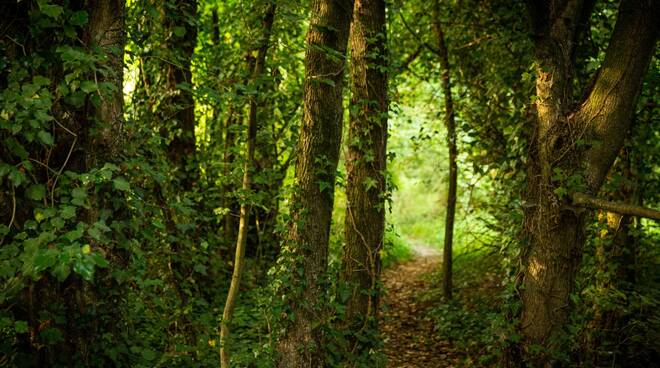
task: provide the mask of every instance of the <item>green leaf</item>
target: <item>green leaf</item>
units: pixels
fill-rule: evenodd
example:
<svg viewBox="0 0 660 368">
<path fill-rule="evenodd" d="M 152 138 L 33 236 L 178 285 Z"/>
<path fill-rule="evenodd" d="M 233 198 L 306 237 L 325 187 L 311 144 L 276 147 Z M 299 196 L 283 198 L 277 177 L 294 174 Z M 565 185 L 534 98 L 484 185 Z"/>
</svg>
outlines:
<svg viewBox="0 0 660 368">
<path fill-rule="evenodd" d="M 38 3 L 39 8 L 42 13 L 52 18 L 57 19 L 63 12 L 63 7 L 58 5 L 49 4 L 47 0 L 39 0 Z"/>
<path fill-rule="evenodd" d="M 37 132 L 37 136 L 42 143 L 47 145 L 52 146 L 54 142 L 53 137 L 51 134 L 44 130 L 43 130 L 38 133 Z"/>
<path fill-rule="evenodd" d="M 76 26 L 80 26 L 88 23 L 88 17 L 89 19 L 87 12 L 83 11 L 75 11 L 71 16 L 69 22 L 72 25 Z"/>
<path fill-rule="evenodd" d="M 94 273 L 94 265 L 91 260 L 87 259 L 88 258 L 84 258 L 74 263 L 73 270 L 82 277 L 85 281 L 92 281 Z"/>
<path fill-rule="evenodd" d="M 336 85 L 334 81 L 330 79 L 325 79 L 321 80 L 321 84 L 322 83 L 332 87 L 336 87 L 334 86 Z"/>
<path fill-rule="evenodd" d="M 97 84 L 93 81 L 86 80 L 81 83 L 80 88 L 83 92 L 88 93 L 90 93 L 96 91 L 98 88 Z"/>
<path fill-rule="evenodd" d="M 102 234 L 100 230 L 99 229 L 94 227 L 90 227 L 87 231 L 88 234 L 94 239 L 98 241 L 101 241 Z"/>
<path fill-rule="evenodd" d="M 84 205 L 85 201 L 87 197 L 87 193 L 86 189 L 79 187 L 78 188 L 74 188 L 72 191 L 72 199 L 71 203 L 75 205 L 80 206 Z"/>
<path fill-rule="evenodd" d="M 58 263 L 56 266 L 51 269 L 51 274 L 55 277 L 56 277 L 58 281 L 63 282 L 69 276 L 71 272 L 71 268 L 69 264 L 65 263 Z"/>
<path fill-rule="evenodd" d="M 76 207 L 74 206 L 63 206 L 61 210 L 61 212 L 60 216 L 65 220 L 70 219 L 76 216 Z"/>
<path fill-rule="evenodd" d="M 33 260 L 32 263 L 34 273 L 38 273 L 47 269 L 55 265 L 57 258 L 57 252 L 52 249 L 44 249 L 39 251 Z"/>
<path fill-rule="evenodd" d="M 42 86 L 46 86 L 50 85 L 51 81 L 49 78 L 39 75 L 37 75 L 33 77 L 32 82 L 34 84 Z"/>
<path fill-rule="evenodd" d="M 101 268 L 105 268 L 109 267 L 109 263 L 104 257 L 101 253 L 95 252 L 90 255 L 90 259 L 94 262 L 95 265 Z"/>
<path fill-rule="evenodd" d="M 46 187 L 42 184 L 35 184 L 30 186 L 26 189 L 25 194 L 28 198 L 33 200 L 38 201 L 44 198 L 46 194 Z"/>
<path fill-rule="evenodd" d="M 178 26 L 173 28 L 173 33 L 178 37 L 182 37 L 186 34 L 186 30 L 185 28 L 181 26 Z"/>
<path fill-rule="evenodd" d="M 155 359 L 156 357 L 156 353 L 153 351 L 149 349 L 143 349 L 142 351 L 142 355 L 143 359 L 147 361 L 151 361 Z"/>
<path fill-rule="evenodd" d="M 194 271 L 195 271 L 203 275 L 205 275 L 207 274 L 207 270 L 205 266 L 199 263 L 194 266 Z"/>
<path fill-rule="evenodd" d="M 114 188 L 118 190 L 124 191 L 128 191 L 130 189 L 130 185 L 128 181 L 124 178 L 122 177 L 118 177 L 113 180 Z"/>
<path fill-rule="evenodd" d="M 14 322 L 14 329 L 16 333 L 24 333 L 28 332 L 28 323 L 29 322 L 25 321 L 18 320 Z"/>
</svg>

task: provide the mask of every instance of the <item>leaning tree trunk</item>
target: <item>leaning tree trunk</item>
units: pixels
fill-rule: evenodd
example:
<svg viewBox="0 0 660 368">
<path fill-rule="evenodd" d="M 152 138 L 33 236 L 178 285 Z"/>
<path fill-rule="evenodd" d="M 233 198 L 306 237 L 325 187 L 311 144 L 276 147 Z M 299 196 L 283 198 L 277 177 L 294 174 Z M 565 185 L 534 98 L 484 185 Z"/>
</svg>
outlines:
<svg viewBox="0 0 660 368">
<path fill-rule="evenodd" d="M 448 51 L 445 42 L 444 35 L 440 21 L 440 1 L 436 0 L 434 11 L 434 26 L 438 44 L 436 52 L 439 58 L 441 73 L 441 78 L 445 108 L 445 124 L 447 131 L 447 146 L 449 155 L 449 176 L 444 240 L 443 257 L 443 294 L 445 299 L 450 300 L 452 297 L 452 262 L 453 234 L 457 195 L 457 150 L 456 137 L 455 114 L 451 90 L 450 68 L 448 58 Z"/>
<path fill-rule="evenodd" d="M 659 2 L 623 0 L 620 6 L 618 20 L 602 66 L 585 98 L 571 111 L 573 53 L 579 21 L 592 11 L 579 0 L 545 2 L 528 1 L 534 29 L 536 73 L 537 116 L 536 129 L 530 145 L 528 164 L 528 185 L 525 203 L 525 232 L 527 244 L 523 253 L 524 273 L 523 278 L 521 327 L 523 338 L 523 352 L 530 365 L 539 367 L 554 365 L 552 351 L 566 349 L 560 342 L 561 332 L 567 324 L 570 310 L 570 297 L 580 262 L 584 237 L 585 213 L 571 205 L 568 193 L 581 190 L 596 194 L 625 139 L 633 110 L 656 42 Z M 581 185 L 568 188 L 568 181 L 575 182 L 576 178 L 584 178 Z M 586 146 L 578 142 L 587 142 Z"/>
<path fill-rule="evenodd" d="M 243 192 L 248 193 L 251 188 L 251 171 L 254 166 L 254 154 L 258 125 L 257 116 L 259 93 L 259 80 L 262 76 L 264 70 L 266 55 L 270 42 L 270 37 L 274 19 L 276 7 L 274 3 L 270 3 L 266 10 L 262 26 L 263 35 L 258 49 L 250 84 L 255 88 L 255 93 L 250 98 L 249 104 L 248 133 L 246 144 L 246 154 L 242 185 Z M 238 294 L 248 233 L 249 215 L 251 209 L 248 198 L 243 198 L 240 208 L 240 215 L 233 274 L 224 309 L 221 323 L 220 344 L 220 351 L 221 367 L 226 368 L 230 367 L 230 356 L 226 345 L 229 334 L 229 329 Z"/>
<path fill-rule="evenodd" d="M 335 176 L 338 163 L 341 138 L 343 113 L 342 102 L 344 62 L 353 7 L 353 0 L 312 0 L 310 24 L 307 35 L 307 49 L 305 59 L 304 105 L 303 120 L 297 148 L 297 157 L 295 178 L 297 186 L 291 205 L 292 223 L 282 256 L 292 263 L 290 284 L 284 292 L 289 309 L 290 321 L 285 326 L 278 345 L 280 355 L 278 366 L 284 368 L 324 367 L 322 325 L 326 308 L 326 286 L 324 280 L 327 270 L 329 234 L 333 207 Z"/>
<path fill-rule="evenodd" d="M 356 0 L 350 37 L 351 61 L 351 109 L 346 162 L 347 179 L 346 183 L 347 209 L 345 221 L 345 242 L 342 252 L 342 266 L 340 278 L 350 290 L 345 312 L 345 328 L 350 335 L 350 348 L 356 355 L 375 347 L 368 341 L 375 341 L 369 334 L 375 333 L 379 304 L 380 252 L 382 248 L 385 223 L 385 183 L 388 107 L 386 29 L 385 0 Z"/>
</svg>

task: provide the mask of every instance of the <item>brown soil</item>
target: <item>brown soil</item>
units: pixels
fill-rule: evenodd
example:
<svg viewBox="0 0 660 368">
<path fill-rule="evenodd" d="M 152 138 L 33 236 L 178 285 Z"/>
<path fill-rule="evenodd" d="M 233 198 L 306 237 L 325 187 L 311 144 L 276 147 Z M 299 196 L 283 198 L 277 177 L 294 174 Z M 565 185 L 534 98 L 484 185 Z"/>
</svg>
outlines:
<svg viewBox="0 0 660 368">
<path fill-rule="evenodd" d="M 431 302 L 419 298 L 428 291 L 432 283 L 431 274 L 440 268 L 440 255 L 435 251 L 426 249 L 415 249 L 417 254 L 412 260 L 392 267 L 383 272 L 383 282 L 388 291 L 383 300 L 386 308 L 381 328 L 384 341 L 384 352 L 389 362 L 388 367 L 405 368 L 419 368 L 456 367 L 456 357 L 452 350 L 451 343 L 440 338 L 434 330 L 434 323 L 426 317 L 428 310 L 433 307 Z"/>
</svg>

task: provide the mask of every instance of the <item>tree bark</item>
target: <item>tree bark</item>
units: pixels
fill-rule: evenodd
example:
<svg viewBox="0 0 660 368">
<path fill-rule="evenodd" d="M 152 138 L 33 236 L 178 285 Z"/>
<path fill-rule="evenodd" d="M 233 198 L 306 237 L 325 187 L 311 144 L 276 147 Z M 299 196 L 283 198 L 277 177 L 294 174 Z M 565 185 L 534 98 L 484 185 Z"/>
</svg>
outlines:
<svg viewBox="0 0 660 368">
<path fill-rule="evenodd" d="M 657 38 L 658 2 L 627 0 L 621 2 L 617 23 L 603 64 L 598 73 L 593 88 L 575 110 L 571 112 L 572 82 L 574 46 L 580 27 L 578 23 L 591 8 L 579 0 L 557 1 L 547 2 L 528 1 L 534 29 L 536 76 L 536 129 L 530 145 L 528 164 L 528 185 L 525 203 L 525 233 L 527 245 L 523 250 L 523 278 L 521 326 L 525 359 L 533 366 L 550 366 L 556 363 L 552 354 L 553 350 L 562 351 L 561 332 L 566 325 L 570 310 L 570 297 L 580 262 L 584 237 L 584 213 L 574 211 L 568 198 L 559 196 L 556 190 L 564 185 L 565 180 L 556 176 L 559 171 L 566 177 L 574 175 L 584 176 L 586 186 L 592 194 L 597 191 L 623 142 L 635 102 Z M 588 149 L 581 148 L 578 140 L 587 140 Z"/>
<path fill-rule="evenodd" d="M 251 79 L 251 83 L 256 91 L 251 95 L 249 103 L 248 134 L 246 145 L 246 156 L 242 184 L 242 190 L 247 196 L 251 188 L 251 175 L 250 171 L 255 165 L 254 153 L 258 126 L 257 116 L 259 93 L 259 80 L 263 74 L 266 56 L 270 43 L 270 37 L 274 20 L 276 7 L 275 3 L 270 3 L 266 10 L 262 25 L 263 34 L 257 54 Z M 221 324 L 220 343 L 221 368 L 226 368 L 230 367 L 230 356 L 226 346 L 229 333 L 229 327 L 238 294 L 247 239 L 250 209 L 249 198 L 243 198 L 240 208 L 240 214 L 238 235 L 236 243 L 236 251 L 232 278 L 225 305 Z"/>
<path fill-rule="evenodd" d="M 291 321 L 286 324 L 278 345 L 280 355 L 278 366 L 290 368 L 324 367 L 322 326 L 325 312 L 325 285 L 324 280 L 327 270 L 329 233 L 333 207 L 335 178 L 341 140 L 343 111 L 342 104 L 343 80 L 346 50 L 353 7 L 353 0 L 312 0 L 311 18 L 307 36 L 307 49 L 305 57 L 305 80 L 303 89 L 304 103 L 303 121 L 297 148 L 297 157 L 295 178 L 297 187 L 291 203 L 292 221 L 283 256 L 293 263 L 290 285 L 284 291 Z"/>
<path fill-rule="evenodd" d="M 437 54 L 439 58 L 441 73 L 441 79 L 445 108 L 444 114 L 445 124 L 447 131 L 447 143 L 449 163 L 449 172 L 447 201 L 443 255 L 443 294 L 445 299 L 451 300 L 452 296 L 452 265 L 453 233 L 457 195 L 457 154 L 456 135 L 455 114 L 451 90 L 450 68 L 448 58 L 448 53 L 440 20 L 440 1 L 436 0 L 434 10 L 434 27 L 437 39 Z"/>
<path fill-rule="evenodd" d="M 112 83 L 114 89 L 107 95 L 103 96 L 102 103 L 97 107 L 91 107 L 90 115 L 94 116 L 97 122 L 96 132 L 86 144 L 87 168 L 91 169 L 106 160 L 114 158 L 121 146 L 123 113 L 123 82 L 124 14 L 124 1 L 120 0 L 101 1 L 97 0 L 88 3 L 89 15 L 89 24 L 87 34 L 88 44 L 94 44 L 104 49 L 107 61 L 114 73 L 102 78 L 98 81 Z"/>
<path fill-rule="evenodd" d="M 374 341 L 368 337 L 361 340 L 361 333 L 376 333 L 379 304 L 380 252 L 382 248 L 385 223 L 385 183 L 388 106 L 387 69 L 388 64 L 386 34 L 385 0 L 355 0 L 354 15 L 350 36 L 351 61 L 350 68 L 352 97 L 346 163 L 347 179 L 346 183 L 347 209 L 345 221 L 345 242 L 342 252 L 342 267 L 339 279 L 351 290 L 346 305 L 344 326 L 349 335 L 350 350 L 357 354 L 368 351 L 375 346 L 361 341 Z"/>
<path fill-rule="evenodd" d="M 185 190 L 191 190 L 198 177 L 198 172 L 195 161 L 196 149 L 194 100 L 192 90 L 192 75 L 191 66 L 197 39 L 197 26 L 189 20 L 197 17 L 197 2 L 193 0 L 176 0 L 174 7 L 166 7 L 165 12 L 166 31 L 170 34 L 165 46 L 170 50 L 177 50 L 172 54 L 173 58 L 164 64 L 166 76 L 168 93 L 171 97 L 164 102 L 168 116 L 163 116 L 167 120 L 172 119 L 172 124 L 169 128 L 172 135 L 172 139 L 167 150 L 169 159 L 178 169 L 178 175 Z M 187 88 L 180 87 L 188 84 Z M 174 109 L 171 113 L 168 109 Z"/>
</svg>

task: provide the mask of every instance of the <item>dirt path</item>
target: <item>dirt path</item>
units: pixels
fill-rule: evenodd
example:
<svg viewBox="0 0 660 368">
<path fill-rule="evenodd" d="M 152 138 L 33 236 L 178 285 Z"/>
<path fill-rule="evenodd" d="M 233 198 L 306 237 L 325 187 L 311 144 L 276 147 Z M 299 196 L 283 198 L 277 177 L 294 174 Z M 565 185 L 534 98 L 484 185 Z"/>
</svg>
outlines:
<svg viewBox="0 0 660 368">
<path fill-rule="evenodd" d="M 383 272 L 383 281 L 388 291 L 384 299 L 386 309 L 381 329 L 384 339 L 384 351 L 389 361 L 388 367 L 397 368 L 421 368 L 452 367 L 451 344 L 439 338 L 433 330 L 433 322 L 424 318 L 427 310 L 432 307 L 431 303 L 422 301 L 418 298 L 431 287 L 430 274 L 440 266 L 441 253 L 434 249 L 418 244 L 412 243 L 415 256 L 411 260 L 388 269 Z"/>
</svg>

